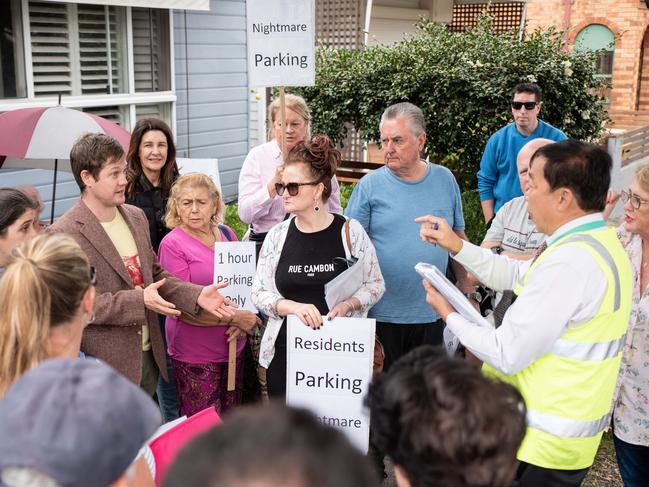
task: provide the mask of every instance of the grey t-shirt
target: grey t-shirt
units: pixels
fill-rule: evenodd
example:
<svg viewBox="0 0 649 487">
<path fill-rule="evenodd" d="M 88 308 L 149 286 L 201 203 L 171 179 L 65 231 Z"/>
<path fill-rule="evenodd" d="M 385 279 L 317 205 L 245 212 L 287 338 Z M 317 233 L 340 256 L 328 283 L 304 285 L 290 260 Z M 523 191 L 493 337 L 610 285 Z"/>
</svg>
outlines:
<svg viewBox="0 0 649 487">
<path fill-rule="evenodd" d="M 511 200 L 500 208 L 482 242 L 493 241 L 500 242 L 504 250 L 517 253 L 528 253 L 533 252 L 542 244 L 546 237 L 546 235 L 538 231 L 534 223 L 529 217 L 528 206 L 524 196 L 520 196 Z"/>
</svg>

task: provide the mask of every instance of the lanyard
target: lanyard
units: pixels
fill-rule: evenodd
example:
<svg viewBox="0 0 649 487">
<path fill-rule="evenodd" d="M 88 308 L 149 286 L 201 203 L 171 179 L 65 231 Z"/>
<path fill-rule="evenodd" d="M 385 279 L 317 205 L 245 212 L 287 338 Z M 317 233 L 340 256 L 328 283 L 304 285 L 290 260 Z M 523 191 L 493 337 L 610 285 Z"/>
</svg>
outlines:
<svg viewBox="0 0 649 487">
<path fill-rule="evenodd" d="M 553 245 L 562 239 L 570 235 L 575 233 L 584 232 L 600 228 L 605 228 L 606 226 L 605 222 L 602 220 L 596 221 L 580 225 L 556 238 L 551 245 Z"/>
</svg>

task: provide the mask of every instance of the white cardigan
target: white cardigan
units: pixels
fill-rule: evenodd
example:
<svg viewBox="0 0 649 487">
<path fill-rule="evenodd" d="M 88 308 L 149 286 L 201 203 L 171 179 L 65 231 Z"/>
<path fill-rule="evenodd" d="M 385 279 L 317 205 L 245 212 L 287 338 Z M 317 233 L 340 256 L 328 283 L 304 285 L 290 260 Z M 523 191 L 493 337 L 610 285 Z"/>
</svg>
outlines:
<svg viewBox="0 0 649 487">
<path fill-rule="evenodd" d="M 276 303 L 283 298 L 276 288 L 275 281 L 275 275 L 279 260 L 292 218 L 276 225 L 268 232 L 260 253 L 258 265 L 252 287 L 252 301 L 259 310 L 269 318 L 260 346 L 259 364 L 268 369 L 275 352 L 275 342 L 279 333 L 284 317 L 277 315 Z M 359 257 L 364 254 L 363 283 L 353 296 L 347 298 L 355 297 L 361 302 L 361 309 L 355 311 L 352 316 L 359 317 L 366 317 L 369 309 L 380 300 L 385 290 L 385 286 L 374 247 L 364 229 L 358 221 L 350 219 L 350 226 L 351 253 L 347 246 L 344 225 L 341 231 L 341 236 L 345 250 L 346 258 Z"/>
</svg>

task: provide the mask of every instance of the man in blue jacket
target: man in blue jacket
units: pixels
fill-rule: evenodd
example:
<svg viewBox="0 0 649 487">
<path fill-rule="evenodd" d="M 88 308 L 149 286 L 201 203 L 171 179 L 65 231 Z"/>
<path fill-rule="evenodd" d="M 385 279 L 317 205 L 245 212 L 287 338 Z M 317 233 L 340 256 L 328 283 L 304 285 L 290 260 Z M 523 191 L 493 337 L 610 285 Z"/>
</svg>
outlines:
<svg viewBox="0 0 649 487">
<path fill-rule="evenodd" d="M 511 105 L 514 122 L 509 124 L 495 132 L 489 139 L 482 157 L 478 174 L 478 186 L 485 222 L 488 224 L 502 205 L 514 198 L 523 194 L 518 178 L 516 162 L 517 155 L 522 147 L 531 140 L 538 138 L 544 138 L 556 141 L 566 140 L 566 134 L 538 118 L 542 103 L 542 92 L 540 87 L 533 83 L 520 83 L 514 88 Z"/>
</svg>

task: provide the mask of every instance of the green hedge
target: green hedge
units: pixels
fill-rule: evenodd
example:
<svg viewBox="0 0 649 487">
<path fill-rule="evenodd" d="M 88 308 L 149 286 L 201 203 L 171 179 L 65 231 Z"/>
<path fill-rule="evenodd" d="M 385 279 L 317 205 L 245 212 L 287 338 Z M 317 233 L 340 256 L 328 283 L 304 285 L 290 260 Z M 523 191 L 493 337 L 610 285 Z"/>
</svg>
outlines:
<svg viewBox="0 0 649 487">
<path fill-rule="evenodd" d="M 596 76 L 595 63 L 598 53 L 586 51 L 568 52 L 562 40 L 562 33 L 554 29 L 538 30 L 521 40 L 510 34 L 495 34 L 491 32 L 488 18 L 483 16 L 478 27 L 468 33 L 452 33 L 445 26 L 426 21 L 419 24 L 417 35 L 388 46 L 375 46 L 353 51 L 319 46 L 315 86 L 292 90 L 306 98 L 313 116 L 312 132 L 326 134 L 337 142 L 342 142 L 347 134 L 346 123 L 354 126 L 365 140 L 379 140 L 379 121 L 384 108 L 395 103 L 408 100 L 423 109 L 427 123 L 426 151 L 432 159 L 445 165 L 453 171 L 463 191 L 476 188 L 476 173 L 488 136 L 511 121 L 510 97 L 512 88 L 519 82 L 536 82 L 542 86 L 545 95 L 541 118 L 564 131 L 572 138 L 590 140 L 597 137 L 608 117 L 598 93 L 605 83 Z"/>
</svg>

